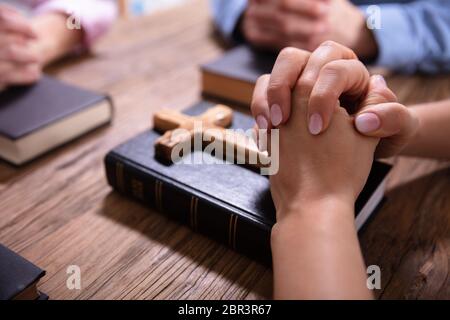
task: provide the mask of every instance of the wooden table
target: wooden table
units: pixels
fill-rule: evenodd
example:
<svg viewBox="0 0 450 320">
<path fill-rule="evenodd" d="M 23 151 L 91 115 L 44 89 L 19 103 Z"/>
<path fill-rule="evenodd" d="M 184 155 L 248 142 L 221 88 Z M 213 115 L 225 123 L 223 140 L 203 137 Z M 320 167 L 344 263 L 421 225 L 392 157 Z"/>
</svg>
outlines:
<svg viewBox="0 0 450 320">
<path fill-rule="evenodd" d="M 186 5 L 147 17 L 119 22 L 96 48 L 93 56 L 67 60 L 55 65 L 49 72 L 66 81 L 92 89 L 109 92 L 115 100 L 117 113 L 113 125 L 90 134 L 22 168 L 0 164 L 0 241 L 48 271 L 40 287 L 54 299 L 238 299 L 271 298 L 272 271 L 208 239 L 199 235 L 159 214 L 116 194 L 106 183 L 102 161 L 105 154 L 118 144 L 151 127 L 151 114 L 160 107 L 182 109 L 199 100 L 200 84 L 199 64 L 219 56 L 223 50 L 213 38 L 207 0 L 194 0 Z M 450 169 L 446 163 L 431 160 L 395 159 L 396 165 L 390 179 L 387 203 L 360 236 L 367 264 L 378 264 L 382 271 L 382 289 L 375 292 L 378 298 L 450 298 Z M 450 92 L 450 77 L 408 77 L 396 76 L 388 80 L 403 102 L 411 103 L 449 97 Z M 68 265 L 79 265 L 82 273 L 82 290 L 68 290 L 66 286 Z"/>
</svg>

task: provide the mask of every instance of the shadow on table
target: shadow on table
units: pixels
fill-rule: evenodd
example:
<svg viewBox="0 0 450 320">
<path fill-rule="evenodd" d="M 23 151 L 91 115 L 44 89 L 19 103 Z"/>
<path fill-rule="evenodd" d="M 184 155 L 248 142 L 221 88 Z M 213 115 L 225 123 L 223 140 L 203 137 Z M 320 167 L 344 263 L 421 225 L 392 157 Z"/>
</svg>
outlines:
<svg viewBox="0 0 450 320">
<path fill-rule="evenodd" d="M 17 175 L 20 170 L 18 168 L 11 165 L 7 163 L 2 160 L 0 160 L 0 185 L 6 183 L 12 179 Z"/>
<path fill-rule="evenodd" d="M 170 248 L 221 277 L 225 277 L 231 281 L 237 283 L 248 290 L 252 296 L 270 298 L 272 291 L 271 271 L 262 265 L 246 257 L 235 252 L 221 244 L 194 232 L 187 227 L 169 219 L 165 216 L 154 211 L 113 191 L 104 199 L 102 214 L 113 220 L 130 228 L 139 231 L 150 239 Z"/>
</svg>

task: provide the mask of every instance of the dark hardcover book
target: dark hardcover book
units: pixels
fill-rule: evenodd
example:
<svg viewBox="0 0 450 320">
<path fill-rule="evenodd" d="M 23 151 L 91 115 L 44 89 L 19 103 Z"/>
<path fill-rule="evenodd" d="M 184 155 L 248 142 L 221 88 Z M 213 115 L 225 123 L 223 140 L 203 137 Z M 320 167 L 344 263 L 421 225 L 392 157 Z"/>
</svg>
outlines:
<svg viewBox="0 0 450 320">
<path fill-rule="evenodd" d="M 46 294 L 39 291 L 38 294 L 39 292 L 39 296 L 37 300 L 43 301 L 44 300 L 49 300 L 49 296 Z"/>
<path fill-rule="evenodd" d="M 0 300 L 45 300 L 49 297 L 37 290 L 37 285 L 40 279 L 45 275 L 45 271 L 36 266 L 13 251 L 0 244 Z"/>
<path fill-rule="evenodd" d="M 250 105 L 255 84 L 258 77 L 271 71 L 277 55 L 272 53 L 257 51 L 245 45 L 241 45 L 226 52 L 223 56 L 216 60 L 201 66 L 202 80 L 202 92 L 204 96 L 215 98 L 246 106 Z"/>
<path fill-rule="evenodd" d="M 112 102 L 106 95 L 99 94 L 64 83 L 45 75 L 38 83 L 30 86 L 14 87 L 0 93 L 0 157 L 16 165 L 22 164 L 95 128 L 110 122 L 112 118 Z"/>
<path fill-rule="evenodd" d="M 271 263 L 270 240 L 270 233 L 275 220 L 275 211 L 269 188 L 269 179 L 258 172 L 245 167 L 233 164 L 185 164 L 179 163 L 169 165 L 155 158 L 154 149 L 154 141 L 161 135 L 153 130 L 141 134 L 119 146 L 107 154 L 105 161 L 106 174 L 109 183 L 114 189 L 155 209 L 180 222 L 188 225 L 194 230 L 225 244 L 246 255 L 267 264 Z M 367 184 L 356 202 L 356 225 L 359 230 L 383 198 L 385 179 L 391 167 L 385 163 L 374 162 Z M 232 128 L 248 129 L 253 126 L 254 120 L 247 115 L 234 111 Z M 197 115 L 205 111 L 212 103 L 202 102 L 184 111 L 190 115 Z M 212 157 L 208 153 L 202 157 Z"/>
</svg>

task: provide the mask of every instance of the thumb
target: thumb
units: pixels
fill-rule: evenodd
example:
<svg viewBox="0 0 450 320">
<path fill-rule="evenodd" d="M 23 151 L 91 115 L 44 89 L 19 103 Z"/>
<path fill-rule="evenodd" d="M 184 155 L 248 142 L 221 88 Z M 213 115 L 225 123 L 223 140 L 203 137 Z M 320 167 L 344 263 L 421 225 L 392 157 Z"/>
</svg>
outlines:
<svg viewBox="0 0 450 320">
<path fill-rule="evenodd" d="M 415 123 L 417 120 L 411 110 L 398 103 L 393 102 L 389 103 L 383 103 L 367 107 L 362 111 L 356 115 L 355 121 L 355 125 L 358 131 L 363 134 L 369 136 L 383 138 L 395 136 L 399 137 L 407 137 L 413 134 L 416 127 Z"/>
<path fill-rule="evenodd" d="M 355 125 L 357 130 L 361 133 L 365 135 L 380 137 L 379 135 L 382 124 L 380 116 L 386 116 L 385 107 L 379 107 L 374 109 L 375 106 L 386 103 L 395 103 L 397 99 L 394 93 L 388 88 L 385 79 L 380 75 L 373 75 L 370 79 L 366 96 L 361 102 L 359 106 L 359 110 L 355 116 Z M 375 109 L 379 111 L 380 115 L 375 112 Z M 389 115 L 387 118 L 390 119 Z"/>
</svg>

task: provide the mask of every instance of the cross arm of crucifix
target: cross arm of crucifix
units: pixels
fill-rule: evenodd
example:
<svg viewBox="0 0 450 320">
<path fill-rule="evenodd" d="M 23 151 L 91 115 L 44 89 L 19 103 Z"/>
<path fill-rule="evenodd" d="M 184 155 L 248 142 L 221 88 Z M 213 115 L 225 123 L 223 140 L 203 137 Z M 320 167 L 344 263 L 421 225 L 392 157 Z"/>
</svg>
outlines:
<svg viewBox="0 0 450 320">
<path fill-rule="evenodd" d="M 194 116 L 186 115 L 174 110 L 165 109 L 158 112 L 154 115 L 154 128 L 164 134 L 155 141 L 155 152 L 156 156 L 168 162 L 172 162 L 174 149 L 181 145 L 188 146 L 189 151 L 195 143 L 194 139 L 201 139 L 201 143 L 202 147 L 210 143 L 214 143 L 222 148 L 222 155 L 226 155 L 226 159 L 230 159 L 230 152 L 232 152 L 232 158 L 243 164 L 258 168 L 269 165 L 267 152 L 261 152 L 258 148 L 255 140 L 248 136 L 241 133 L 237 133 L 226 129 L 231 125 L 233 118 L 233 112 L 231 108 L 223 105 L 216 105 L 200 115 Z"/>
</svg>

